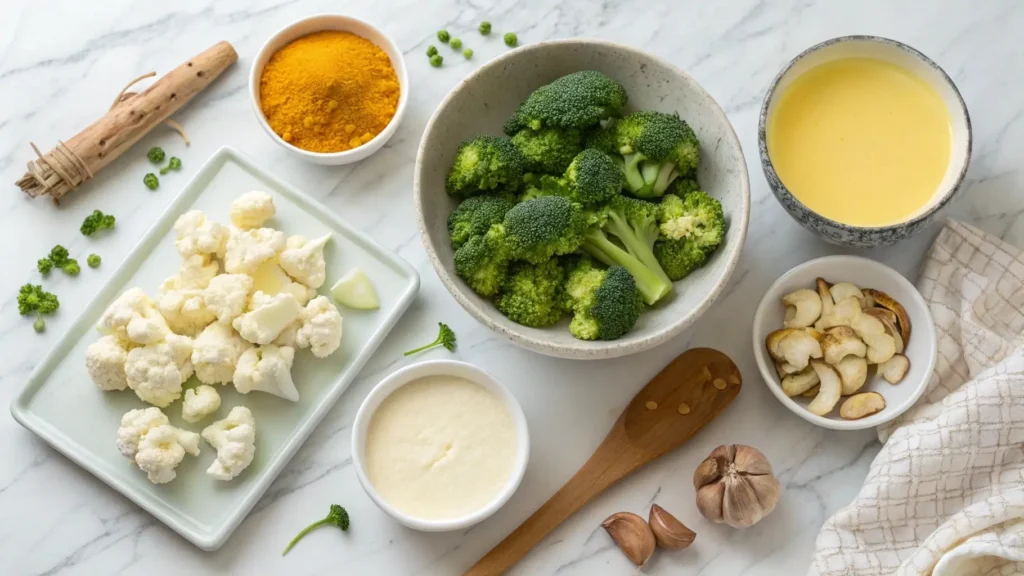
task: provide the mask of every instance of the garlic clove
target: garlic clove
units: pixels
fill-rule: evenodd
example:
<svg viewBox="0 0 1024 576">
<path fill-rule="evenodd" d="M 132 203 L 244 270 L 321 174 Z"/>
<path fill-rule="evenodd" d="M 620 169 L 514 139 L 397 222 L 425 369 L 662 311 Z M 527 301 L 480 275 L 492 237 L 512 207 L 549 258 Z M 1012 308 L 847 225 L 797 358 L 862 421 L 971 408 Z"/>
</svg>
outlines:
<svg viewBox="0 0 1024 576">
<path fill-rule="evenodd" d="M 696 494 L 696 504 L 699 511 L 704 517 L 716 523 L 723 523 L 723 505 L 726 492 L 726 488 L 724 482 L 717 482 L 707 485 L 699 489 Z"/>
<path fill-rule="evenodd" d="M 699 465 L 695 471 L 693 481 L 695 490 L 699 490 L 705 486 L 714 483 L 721 477 L 722 469 L 719 467 L 718 460 L 715 456 L 717 450 L 710 455 Z"/>
<path fill-rule="evenodd" d="M 770 463 L 765 455 L 757 449 L 750 446 L 742 445 L 736 445 L 734 461 L 736 466 L 737 471 L 753 475 L 768 475 L 772 474 L 772 468 Z"/>
<path fill-rule="evenodd" d="M 671 514 L 655 503 L 651 508 L 649 515 L 649 524 L 658 545 L 663 548 L 671 550 L 678 550 L 687 548 L 693 543 L 696 534 Z"/>
<path fill-rule="evenodd" d="M 644 519 L 635 514 L 627 512 L 620 512 L 610 516 L 602 522 L 602 525 L 617 545 L 629 559 L 637 565 L 642 567 L 650 558 L 653 554 L 656 546 L 656 539 L 651 527 Z"/>
<path fill-rule="evenodd" d="M 756 493 L 747 478 L 740 476 L 731 476 L 726 481 L 726 488 L 722 505 L 722 519 L 728 525 L 735 528 L 745 528 L 753 525 L 764 516 Z"/>
</svg>

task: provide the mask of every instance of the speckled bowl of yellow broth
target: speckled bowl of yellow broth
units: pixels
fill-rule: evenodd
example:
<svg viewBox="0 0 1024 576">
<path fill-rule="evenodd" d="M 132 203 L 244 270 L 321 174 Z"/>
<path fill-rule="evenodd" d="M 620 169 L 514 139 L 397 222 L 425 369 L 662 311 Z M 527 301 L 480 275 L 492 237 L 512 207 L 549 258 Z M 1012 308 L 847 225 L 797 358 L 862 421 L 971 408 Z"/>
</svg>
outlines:
<svg viewBox="0 0 1024 576">
<path fill-rule="evenodd" d="M 768 90 L 760 114 L 758 135 L 760 158 L 769 186 L 782 205 L 801 225 L 831 243 L 854 247 L 889 246 L 920 231 L 956 193 L 968 168 L 973 143 L 968 109 L 952 80 L 937 64 L 915 49 L 893 40 L 870 36 L 847 36 L 826 41 L 799 54 L 779 73 Z"/>
</svg>

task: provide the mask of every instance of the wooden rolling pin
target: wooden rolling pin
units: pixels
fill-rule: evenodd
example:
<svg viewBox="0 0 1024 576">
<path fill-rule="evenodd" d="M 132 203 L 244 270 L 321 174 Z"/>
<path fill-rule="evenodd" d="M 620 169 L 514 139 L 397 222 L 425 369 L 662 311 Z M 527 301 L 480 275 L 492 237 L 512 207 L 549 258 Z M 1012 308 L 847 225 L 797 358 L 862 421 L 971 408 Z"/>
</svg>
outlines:
<svg viewBox="0 0 1024 576">
<path fill-rule="evenodd" d="M 66 194 L 118 157 L 151 130 L 188 102 L 191 98 L 204 89 L 239 57 L 231 44 L 222 41 L 177 67 L 140 93 L 122 93 L 104 116 L 66 142 L 60 142 L 58 146 L 44 155 L 35 149 L 39 158 L 28 163 L 28 171 L 16 184 L 31 197 L 48 194 L 57 202 Z"/>
<path fill-rule="evenodd" d="M 545 537 L 578 509 L 612 485 L 641 467 L 683 444 L 725 409 L 741 391 L 741 377 L 738 369 L 729 357 L 719 351 L 707 348 L 687 350 L 661 371 L 633 398 L 596 451 L 572 478 L 530 517 L 478 562 L 466 572 L 464 576 L 494 576 L 505 573 Z"/>
</svg>

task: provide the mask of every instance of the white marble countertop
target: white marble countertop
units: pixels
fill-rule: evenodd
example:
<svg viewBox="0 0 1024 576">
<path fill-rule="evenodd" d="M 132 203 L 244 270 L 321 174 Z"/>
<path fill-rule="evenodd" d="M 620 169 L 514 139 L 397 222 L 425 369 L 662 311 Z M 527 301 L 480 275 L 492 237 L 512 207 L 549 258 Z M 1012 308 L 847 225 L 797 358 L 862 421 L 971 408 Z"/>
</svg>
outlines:
<svg viewBox="0 0 1024 576">
<path fill-rule="evenodd" d="M 974 156 L 965 189 L 946 212 L 1018 244 L 1024 242 L 1024 109 L 1020 96 L 1024 91 L 1024 6 L 1012 0 L 826 3 L 790 1 L 592 3 L 585 0 L 464 1 L 460 0 L 290 0 L 275 2 L 188 0 L 167 3 L 115 0 L 99 2 L 10 0 L 0 21 L 0 182 L 0 248 L 4 272 L 0 282 L 0 403 L 7 405 L 33 368 L 194 171 L 222 144 L 236 146 L 395 250 L 419 271 L 423 285 L 415 303 L 361 374 L 224 547 L 210 554 L 197 549 L 0 413 L 0 565 L 4 574 L 445 574 L 461 573 L 551 495 L 587 459 L 629 398 L 670 359 L 692 345 L 714 346 L 732 355 L 746 378 L 742 395 L 721 417 L 685 446 L 608 491 L 559 528 L 516 568 L 515 574 L 628 574 L 634 570 L 598 526 L 605 515 L 624 510 L 642 513 L 656 500 L 698 533 L 695 546 L 681 553 L 659 553 L 644 571 L 651 574 L 799 574 L 806 569 L 819 525 L 855 494 L 879 446 L 872 432 L 832 432 L 814 427 L 785 411 L 762 385 L 749 351 L 750 318 L 759 296 L 777 276 L 805 259 L 843 251 L 820 242 L 791 220 L 770 195 L 755 154 L 757 111 L 769 81 L 791 56 L 820 40 L 851 33 L 877 34 L 902 40 L 934 58 L 956 81 L 973 115 Z M 647 353 L 611 361 L 575 362 L 547 358 L 519 349 L 476 324 L 442 288 L 420 246 L 411 199 L 412 166 L 421 129 L 445 93 L 476 66 L 505 50 L 497 34 L 485 42 L 472 30 L 486 18 L 500 31 L 515 30 L 523 43 L 561 37 L 592 36 L 629 43 L 660 55 L 693 74 L 725 108 L 747 152 L 754 204 L 746 248 L 726 295 L 688 334 Z M 498 515 L 463 533 L 425 534 L 403 529 L 378 510 L 359 488 L 349 457 L 350 424 L 361 399 L 382 376 L 412 361 L 399 355 L 432 333 L 440 320 L 457 331 L 460 345 L 454 356 L 489 369 L 508 384 L 523 404 L 533 439 L 530 467 L 519 491 Z M 258 47 L 276 29 L 303 16 L 334 10 L 380 23 L 407 53 L 413 91 L 404 123 L 384 151 L 352 167 L 327 168 L 302 163 L 282 153 L 255 123 L 246 92 L 248 68 Z M 232 42 L 241 56 L 237 65 L 175 118 L 186 125 L 194 143 L 186 152 L 172 131 L 159 129 L 60 206 L 24 197 L 12 184 L 32 156 L 29 140 L 46 148 L 100 116 L 126 81 L 149 70 L 165 71 L 222 38 Z M 692 470 L 711 449 L 722 443 L 750 443 L 768 454 L 785 489 L 777 510 L 759 525 L 742 532 L 704 522 L 693 505 Z M 76 231 L 83 216 L 94 208 L 110 209 L 119 217 L 116 233 L 87 243 L 104 257 L 104 266 L 72 280 L 57 275 L 47 282 L 62 298 L 62 310 L 40 337 L 17 312 L 14 296 L 20 284 L 37 278 L 34 262 L 56 242 L 84 252 L 87 241 Z M 157 193 L 143 189 L 144 151 L 157 143 L 184 157 L 184 173 L 165 179 Z M 284 560 L 278 552 L 298 529 L 325 514 L 330 503 L 346 505 L 354 521 L 349 534 L 327 529 L 311 534 Z M 423 52 L 441 26 L 463 37 L 477 54 L 470 63 L 451 55 L 441 70 L 430 68 Z M 894 248 L 860 251 L 915 277 L 918 263 L 936 228 Z"/>
</svg>

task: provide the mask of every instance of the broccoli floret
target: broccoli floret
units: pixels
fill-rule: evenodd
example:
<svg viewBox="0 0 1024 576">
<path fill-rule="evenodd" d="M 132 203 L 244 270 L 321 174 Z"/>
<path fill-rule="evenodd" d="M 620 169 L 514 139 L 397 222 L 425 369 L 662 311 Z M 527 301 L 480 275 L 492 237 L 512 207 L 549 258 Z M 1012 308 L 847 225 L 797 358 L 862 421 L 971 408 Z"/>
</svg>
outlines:
<svg viewBox="0 0 1024 576">
<path fill-rule="evenodd" d="M 582 150 L 582 136 L 579 130 L 571 129 L 543 128 L 539 130 L 527 129 L 519 130 L 512 138 L 512 142 L 522 154 L 525 160 L 524 169 L 530 172 L 537 172 L 551 174 L 562 174 L 576 155 Z"/>
<path fill-rule="evenodd" d="M 461 278 L 476 292 L 482 296 L 489 297 L 497 294 L 507 275 L 509 259 L 506 244 L 506 235 L 504 225 L 496 224 L 491 227 L 486 234 L 472 237 L 454 253 L 454 262 L 456 274 Z"/>
<path fill-rule="evenodd" d="M 676 178 L 666 191 L 666 194 L 672 194 L 682 198 L 691 192 L 701 190 L 700 186 L 695 175 L 687 178 Z"/>
<path fill-rule="evenodd" d="M 510 195 L 502 193 L 491 193 L 471 197 L 460 203 L 448 218 L 448 229 L 453 248 L 457 249 L 473 236 L 482 235 L 486 233 L 492 225 L 502 223 L 507 212 L 516 204 Z"/>
<path fill-rule="evenodd" d="M 53 262 L 48 258 L 42 258 L 37 261 L 37 268 L 40 273 L 45 276 L 49 274 L 53 267 Z"/>
<path fill-rule="evenodd" d="M 69 259 L 61 268 L 65 273 L 71 276 L 77 276 L 80 272 L 80 265 L 76 259 Z"/>
<path fill-rule="evenodd" d="M 163 149 L 159 147 L 152 147 L 147 153 L 147 157 L 152 163 L 157 164 L 161 163 L 165 157 L 165 153 Z"/>
<path fill-rule="evenodd" d="M 613 119 L 604 126 L 597 126 L 588 131 L 585 140 L 585 148 L 599 150 L 613 156 L 619 155 L 619 147 L 617 143 L 616 136 L 615 127 L 617 120 Z"/>
<path fill-rule="evenodd" d="M 699 163 L 699 143 L 694 132 L 685 121 L 674 115 L 651 111 L 634 112 L 614 124 L 615 145 L 624 159 L 627 188 L 635 196 L 643 198 L 653 198 L 662 196 L 676 177 L 690 175 Z M 594 137 L 595 146 L 607 146 L 606 136 Z"/>
<path fill-rule="evenodd" d="M 693 191 L 682 199 L 673 195 L 667 195 L 659 206 L 659 219 L 662 238 L 655 244 L 654 255 L 672 281 L 681 279 L 704 264 L 708 258 L 721 243 L 724 238 L 725 228 L 724 214 L 720 202 L 701 191 Z"/>
<path fill-rule="evenodd" d="M 37 317 L 33 325 L 36 332 L 42 332 L 45 328 L 45 322 L 41 316 L 53 314 L 59 307 L 59 301 L 57 296 L 42 289 L 40 285 L 25 284 L 19 290 L 17 298 L 18 309 L 20 314 L 25 315 L 35 314 Z"/>
<path fill-rule="evenodd" d="M 569 191 L 565 182 L 561 177 L 549 175 L 530 175 L 534 177 L 529 179 L 525 190 L 519 197 L 519 202 L 525 202 L 529 200 L 546 196 L 568 196 Z"/>
<path fill-rule="evenodd" d="M 85 218 L 80 228 L 82 235 L 90 236 L 100 230 L 113 228 L 115 224 L 115 216 L 106 214 L 99 210 L 94 210 L 90 215 Z"/>
<path fill-rule="evenodd" d="M 69 251 L 63 246 L 58 244 L 52 248 L 48 256 L 53 265 L 60 268 L 69 261 Z"/>
<path fill-rule="evenodd" d="M 146 173 L 148 174 L 144 175 L 143 182 L 146 187 L 151 190 L 156 190 L 159 186 L 159 180 L 155 174 L 151 173 Z"/>
<path fill-rule="evenodd" d="M 582 242 L 587 223 L 579 206 L 560 196 L 544 196 L 517 204 L 505 215 L 504 224 L 507 246 L 512 259 L 523 260 L 536 264 L 549 260 L 552 256 L 566 254 L 576 251 Z"/>
<path fill-rule="evenodd" d="M 659 234 L 657 223 L 658 205 L 645 201 L 619 195 L 613 198 L 607 205 L 586 215 L 594 223 L 585 234 L 584 251 L 609 266 L 622 266 L 632 275 L 645 302 L 650 305 L 655 303 L 673 291 L 671 281 L 655 257 L 653 249 Z M 609 239 L 607 234 L 611 234 L 621 243 L 622 247 Z"/>
<path fill-rule="evenodd" d="M 622 85 L 602 73 L 595 71 L 580 71 L 562 77 L 534 91 L 520 106 L 504 126 L 505 133 L 511 136 L 525 128 L 536 130 L 546 127 L 583 130 L 598 124 L 601 120 L 616 116 L 627 102 L 627 94 Z"/>
<path fill-rule="evenodd" d="M 501 293 L 496 300 L 496 304 L 500 311 L 513 321 L 520 324 L 533 327 L 545 327 L 554 325 L 560 320 L 563 312 L 563 288 L 565 280 L 565 271 L 558 259 L 554 258 L 540 264 L 531 264 L 523 262 L 516 263 L 511 266 L 508 278 L 502 287 Z"/>
<path fill-rule="evenodd" d="M 37 268 L 41 274 L 46 275 L 55 267 L 61 269 L 68 275 L 75 276 L 79 274 L 80 270 L 79 263 L 74 259 L 70 258 L 68 250 L 63 245 L 56 245 L 51 250 L 47 257 L 37 261 Z"/>
<path fill-rule="evenodd" d="M 454 353 L 456 346 L 456 336 L 453 330 L 445 323 L 439 322 L 439 330 L 438 335 L 434 341 L 430 343 L 408 351 L 404 353 L 404 356 L 408 356 L 439 346 L 443 347 L 449 351 Z"/>
<path fill-rule="evenodd" d="M 574 337 L 584 340 L 615 340 L 633 328 L 643 308 L 643 301 L 633 276 L 622 266 L 613 266 L 605 270 L 594 267 L 589 258 L 584 258 L 571 270 L 566 286 L 567 300 L 574 314 L 569 328 Z"/>
<path fill-rule="evenodd" d="M 522 183 L 524 168 L 524 160 L 522 155 L 509 139 L 487 136 L 482 136 L 468 140 L 460 145 L 446 180 L 446 187 L 449 195 L 467 197 L 486 191 L 493 190 L 501 186 L 510 191 L 516 191 Z"/>
<path fill-rule="evenodd" d="M 168 165 L 160 170 L 160 175 L 166 175 L 169 171 L 174 170 L 180 170 L 182 165 L 180 158 L 176 157 L 169 157 Z"/>
<path fill-rule="evenodd" d="M 585 206 L 604 202 L 614 197 L 620 193 L 625 182 L 625 178 L 622 171 L 613 159 L 608 155 L 596 149 L 585 149 L 575 157 L 565 172 L 565 180 L 570 192 L 569 196 L 571 200 Z"/>
</svg>

